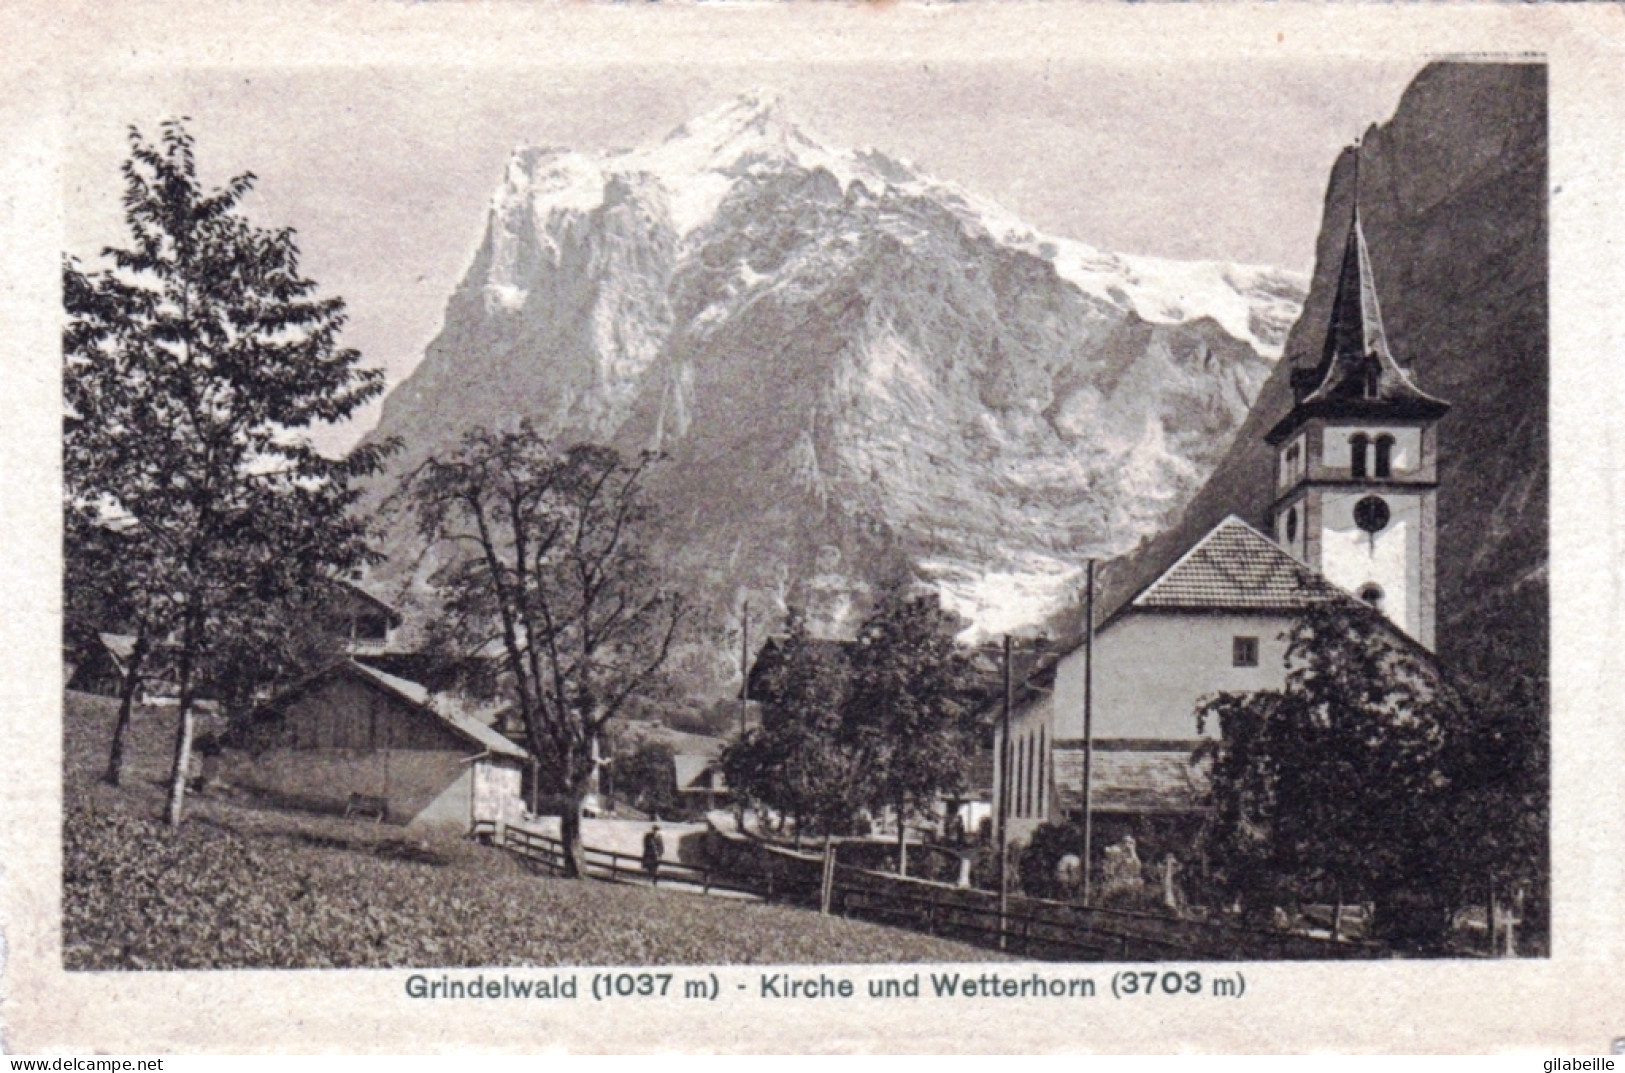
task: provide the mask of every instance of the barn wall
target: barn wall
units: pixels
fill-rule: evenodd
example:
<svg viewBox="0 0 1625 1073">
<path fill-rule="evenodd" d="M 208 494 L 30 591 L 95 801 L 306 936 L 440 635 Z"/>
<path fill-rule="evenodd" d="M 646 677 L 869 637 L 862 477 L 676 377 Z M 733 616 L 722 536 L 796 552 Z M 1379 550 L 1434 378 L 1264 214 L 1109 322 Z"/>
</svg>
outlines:
<svg viewBox="0 0 1625 1073">
<path fill-rule="evenodd" d="M 455 779 L 413 814 L 410 820 L 412 826 L 446 827 L 465 831 L 471 823 L 470 803 L 473 778 L 473 764 L 465 763 L 460 765 L 460 769 Z"/>
<path fill-rule="evenodd" d="M 308 807 L 343 809 L 352 793 L 387 798 L 390 820 L 403 823 L 419 815 L 461 782 L 458 824 L 468 823 L 470 783 L 468 758 L 479 751 L 419 709 L 350 679 L 337 678 L 321 683 L 286 704 L 279 718 L 260 723 L 246 748 L 228 749 L 220 759 L 219 774 L 226 782 Z"/>
</svg>

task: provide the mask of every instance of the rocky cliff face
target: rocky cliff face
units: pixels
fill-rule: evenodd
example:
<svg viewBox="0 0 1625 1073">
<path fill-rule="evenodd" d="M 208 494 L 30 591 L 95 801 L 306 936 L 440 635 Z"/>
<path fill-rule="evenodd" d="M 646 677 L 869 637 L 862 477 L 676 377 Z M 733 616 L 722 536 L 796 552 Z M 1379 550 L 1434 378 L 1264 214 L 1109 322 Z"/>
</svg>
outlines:
<svg viewBox="0 0 1625 1073">
<path fill-rule="evenodd" d="M 1354 197 L 1355 156 L 1358 152 L 1360 206 L 1390 344 L 1424 390 L 1452 404 L 1439 426 L 1438 648 L 1446 663 L 1487 676 L 1546 673 L 1548 527 L 1546 85 L 1543 65 L 1437 64 L 1425 67 L 1405 93 L 1390 123 L 1370 128 L 1358 149 L 1346 151 L 1333 167 L 1309 296 L 1280 361 L 1213 475 L 1175 525 L 1139 553 L 1113 564 L 1109 572 L 1113 601 L 1137 589 L 1226 514 L 1235 513 L 1265 528 L 1272 491 L 1273 455 L 1262 435 L 1291 408 L 1290 369 L 1295 364 L 1312 365 L 1323 345 Z"/>
<path fill-rule="evenodd" d="M 420 368 L 388 397 L 378 434 L 400 436 L 408 447 L 396 471 L 454 443 L 467 428 L 535 417 L 561 442 L 585 438 L 669 454 L 657 483 L 662 556 L 684 583 L 730 614 L 745 599 L 768 616 L 804 604 L 827 633 L 849 629 L 880 582 L 907 575 L 938 585 L 948 603 L 985 631 L 1032 622 L 1071 597 L 1085 556 L 1120 554 L 1165 525 L 1209 476 L 1275 364 L 1303 298 L 1303 280 L 1283 270 L 1121 256 L 1038 234 L 991 205 L 875 151 L 833 151 L 800 132 L 770 102 L 746 98 L 681 128 L 659 145 L 609 156 L 536 149 L 516 152 L 490 208 L 487 234 Z M 409 535 L 398 523 L 392 541 L 394 569 L 409 561 Z"/>
</svg>

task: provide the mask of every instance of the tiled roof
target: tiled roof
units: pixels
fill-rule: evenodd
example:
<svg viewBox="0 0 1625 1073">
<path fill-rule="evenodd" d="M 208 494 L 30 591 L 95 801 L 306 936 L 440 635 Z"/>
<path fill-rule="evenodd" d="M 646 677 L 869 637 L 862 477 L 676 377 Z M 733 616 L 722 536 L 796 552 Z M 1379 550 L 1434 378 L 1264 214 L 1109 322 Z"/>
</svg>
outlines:
<svg viewBox="0 0 1625 1073">
<path fill-rule="evenodd" d="M 675 753 L 673 759 L 677 787 L 680 792 L 712 790 L 720 791 L 727 789 L 722 772 L 714 757 L 702 754 Z"/>
<path fill-rule="evenodd" d="M 1293 609 L 1340 594 L 1339 590 L 1254 528 L 1232 514 L 1132 600 L 1130 607 L 1151 609 L 1266 610 Z"/>
<path fill-rule="evenodd" d="M 1094 750 L 1091 775 L 1091 805 L 1096 812 L 1150 812 L 1187 811 L 1204 807 L 1207 784 L 1205 765 L 1192 764 L 1193 747 L 1181 750 Z M 1056 815 L 1063 815 L 1081 810 L 1083 749 L 1057 749 L 1055 755 Z"/>
<path fill-rule="evenodd" d="M 517 759 L 527 759 L 526 751 L 490 727 L 482 723 L 455 704 L 436 704 L 437 699 L 423 686 L 353 661 L 347 661 L 339 667 L 349 673 L 355 673 L 414 705 L 426 711 L 463 736 L 482 746 L 491 753 Z"/>
</svg>

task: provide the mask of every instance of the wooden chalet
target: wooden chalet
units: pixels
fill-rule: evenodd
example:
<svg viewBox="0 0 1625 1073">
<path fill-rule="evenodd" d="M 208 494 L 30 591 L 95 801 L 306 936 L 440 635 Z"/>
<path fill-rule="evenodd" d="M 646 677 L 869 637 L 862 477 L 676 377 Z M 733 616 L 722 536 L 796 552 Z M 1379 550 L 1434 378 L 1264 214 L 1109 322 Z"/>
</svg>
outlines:
<svg viewBox="0 0 1625 1073">
<path fill-rule="evenodd" d="M 331 811 L 365 811 L 394 823 L 466 830 L 480 820 L 515 822 L 524 816 L 522 791 L 526 752 L 463 707 L 414 684 L 348 658 L 288 688 L 255 711 L 246 725 L 227 736 L 218 776 L 225 783 L 291 806 Z"/>
</svg>

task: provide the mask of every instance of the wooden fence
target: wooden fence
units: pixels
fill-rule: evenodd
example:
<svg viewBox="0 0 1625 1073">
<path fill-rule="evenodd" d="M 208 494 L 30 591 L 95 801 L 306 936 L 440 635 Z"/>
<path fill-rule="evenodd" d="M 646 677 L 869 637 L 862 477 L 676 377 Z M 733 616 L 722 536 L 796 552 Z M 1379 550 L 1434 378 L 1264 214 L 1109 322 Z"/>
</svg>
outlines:
<svg viewBox="0 0 1625 1073">
<path fill-rule="evenodd" d="M 1373 944 L 1341 942 L 1227 924 L 1097 908 L 1018 896 L 1010 896 L 1002 912 L 996 893 L 835 864 L 827 901 L 832 913 L 954 939 L 1032 959 L 1065 961 L 1338 960 L 1382 956 L 1382 948 Z M 705 866 L 662 861 L 658 880 L 707 892 L 723 891 L 817 909 L 824 903 L 825 867 L 822 855 L 797 852 L 711 826 Z M 473 832 L 557 874 L 564 871 L 564 850 L 559 839 L 520 827 L 480 823 Z M 587 875 L 612 882 L 648 883 L 640 857 L 587 847 L 584 854 Z"/>
<path fill-rule="evenodd" d="M 1343 960 L 1384 956 L 1385 950 L 1374 943 L 1342 942 L 1212 921 L 1190 920 L 1154 914 L 1098 908 L 1015 895 L 1009 897 L 1001 914 L 997 893 L 836 864 L 833 877 L 831 911 L 960 940 L 1038 960 L 1184 961 L 1195 960 Z M 711 825 L 708 857 L 720 868 L 761 870 L 764 859 L 797 876 L 796 890 L 817 891 L 823 863 L 820 855 L 793 851 Z"/>
<path fill-rule="evenodd" d="M 770 866 L 754 869 L 724 868 L 713 865 L 693 865 L 663 860 L 653 878 L 644 870 L 641 857 L 584 846 L 583 857 L 587 876 L 612 882 L 642 884 L 655 883 L 676 884 L 699 889 L 700 893 L 729 892 L 751 896 L 769 902 L 817 903 L 818 880 L 809 882 L 787 869 Z M 566 873 L 565 852 L 562 840 L 516 825 L 498 825 L 487 820 L 474 824 L 471 835 L 488 840 L 557 875 Z"/>
</svg>

